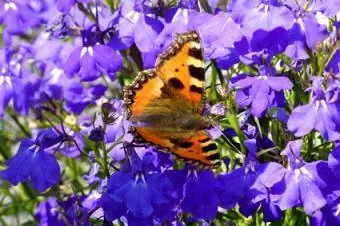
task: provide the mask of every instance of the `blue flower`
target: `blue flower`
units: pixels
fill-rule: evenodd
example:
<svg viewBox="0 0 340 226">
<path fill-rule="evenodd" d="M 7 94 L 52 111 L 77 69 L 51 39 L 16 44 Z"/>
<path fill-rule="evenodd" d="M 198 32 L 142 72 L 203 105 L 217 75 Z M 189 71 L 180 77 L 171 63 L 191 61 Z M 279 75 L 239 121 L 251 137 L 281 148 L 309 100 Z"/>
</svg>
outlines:
<svg viewBox="0 0 340 226">
<path fill-rule="evenodd" d="M 311 226 L 322 226 L 335 225 L 339 225 L 340 223 L 340 217 L 339 213 L 340 209 L 340 198 L 330 202 L 325 206 L 319 210 L 315 212 L 311 218 Z"/>
<path fill-rule="evenodd" d="M 59 182 L 60 178 L 60 168 L 58 163 L 54 156 L 50 153 L 44 150 L 62 141 L 63 139 L 62 137 L 57 135 L 52 129 L 48 129 L 39 133 L 35 141 L 25 138 L 22 140 L 20 146 L 16 155 L 5 163 L 9 167 L 1 172 L 3 179 L 4 179 L 10 182 L 14 185 L 16 185 L 20 182 L 26 181 L 30 176 L 33 187 L 39 191 L 42 192 Z"/>
<path fill-rule="evenodd" d="M 313 8 L 313 4 L 307 4 L 307 1 L 305 1 L 306 5 L 301 2 L 289 1 L 285 3 L 292 12 L 295 18 L 292 22 L 291 28 L 288 35 L 290 42 L 287 47 L 285 52 L 287 56 L 291 57 L 296 60 L 308 58 L 307 52 L 304 45 L 306 45 L 312 50 L 316 50 L 316 45 L 327 37 L 327 33 L 326 26 L 319 24 L 316 17 L 316 12 Z"/>
<path fill-rule="evenodd" d="M 230 16 L 231 15 L 221 12 L 216 15 L 207 18 L 205 22 L 199 25 L 197 29 L 203 42 L 205 53 L 208 59 L 218 59 L 234 53 L 233 51 L 234 47 L 234 43 L 241 40 L 242 36 L 241 29 L 240 25 L 236 24 Z"/>
<path fill-rule="evenodd" d="M 65 85 L 64 89 L 65 109 L 79 115 L 88 105 L 93 104 L 94 104 L 96 100 L 103 96 L 106 90 L 106 86 L 100 84 L 96 85 L 93 85 L 88 88 L 84 88 L 83 84 L 74 80 L 68 79 L 69 83 Z"/>
<path fill-rule="evenodd" d="M 187 172 L 188 175 L 184 184 L 183 191 L 183 195 L 184 197 L 180 205 L 184 212 L 192 213 L 194 219 L 201 219 L 212 220 L 216 218 L 219 201 L 217 190 L 219 183 L 215 177 L 213 172 L 209 170 L 199 171 L 189 169 Z"/>
<path fill-rule="evenodd" d="M 137 11 L 130 5 L 126 5 L 122 4 L 124 5 L 119 9 L 115 20 L 113 21 L 118 29 L 111 40 L 110 45 L 114 49 L 119 50 L 129 48 L 134 42 L 142 54 L 143 64 L 144 68 L 149 68 L 154 66 L 158 51 L 159 51 L 159 45 L 156 41 L 157 37 L 163 29 L 164 25 L 159 19 L 149 14 Z"/>
<path fill-rule="evenodd" d="M 250 107 L 253 115 L 257 117 L 262 117 L 266 112 L 269 107 L 284 107 L 285 101 L 283 94 L 283 89 L 291 89 L 293 85 L 287 77 L 275 77 L 275 69 L 270 67 L 261 66 L 257 77 L 253 77 L 245 75 L 239 75 L 236 77 L 232 78 L 232 86 L 237 89 L 236 94 L 236 102 L 242 107 Z"/>
<path fill-rule="evenodd" d="M 338 87 L 334 86 L 326 92 L 323 90 L 322 85 L 323 79 L 319 77 L 314 77 L 312 85 L 308 90 L 312 91 L 313 96 L 309 104 L 304 105 L 296 107 L 292 112 L 288 120 L 287 125 L 288 129 L 293 132 L 295 136 L 303 136 L 308 133 L 313 129 L 319 131 L 326 140 L 340 140 L 340 135 L 339 131 L 340 125 L 339 121 L 340 115 L 339 109 L 340 107 L 340 99 L 337 94 Z"/>
<path fill-rule="evenodd" d="M 326 66 L 325 70 L 334 74 L 339 74 L 340 64 L 340 50 L 337 50 L 333 56 L 332 57 L 332 58 L 327 65 L 327 68 Z"/>
<path fill-rule="evenodd" d="M 90 3 L 92 1 L 90 0 L 58 0 L 57 9 L 61 12 L 65 14 L 69 13 L 70 9 L 76 4 L 76 2 L 86 3 Z"/>
<path fill-rule="evenodd" d="M 105 217 L 109 220 L 114 220 L 127 213 L 132 214 L 134 218 L 138 218 L 142 220 L 152 217 L 155 217 L 161 221 L 167 220 L 169 217 L 169 213 L 176 203 L 176 191 L 170 180 L 162 173 L 153 173 L 143 170 L 142 162 L 132 148 L 128 149 L 131 165 L 126 165 L 117 172 L 111 175 L 107 187 L 107 191 L 102 196 L 100 201 L 101 205 L 104 210 Z"/>
<path fill-rule="evenodd" d="M 120 67 L 122 62 L 120 56 L 110 47 L 106 45 L 101 44 L 99 39 L 96 33 L 89 30 L 83 30 L 82 32 L 83 46 L 76 48 L 70 55 L 64 66 L 64 70 L 67 75 L 72 76 L 77 73 L 81 70 L 81 77 L 82 81 L 92 81 L 96 79 L 100 76 L 100 69 L 103 69 L 112 78 L 114 78 L 114 74 Z"/>
<path fill-rule="evenodd" d="M 302 140 L 296 140 L 288 143 L 286 148 L 282 151 L 281 155 L 286 155 L 288 159 L 288 169 L 284 176 L 284 179 L 275 185 L 272 190 L 272 194 L 279 195 L 279 201 L 278 201 L 280 209 L 285 210 L 294 207 L 302 205 L 305 211 L 308 215 L 312 215 L 316 211 L 325 206 L 328 202 L 333 200 L 336 198 L 339 191 L 339 183 L 336 178 L 328 167 L 327 163 L 323 161 L 319 161 L 308 163 L 305 162 L 300 155 L 300 151 L 302 146 Z"/>
<path fill-rule="evenodd" d="M 99 194 L 95 192 L 91 192 L 87 197 L 85 196 L 77 197 L 73 196 L 69 197 L 64 201 L 57 200 L 57 197 L 51 197 L 44 201 L 39 203 L 38 207 L 35 214 L 39 222 L 39 225 L 43 226 L 58 225 L 62 226 L 67 225 L 80 225 L 89 226 L 90 224 L 88 216 L 89 212 L 93 210 L 97 207 L 98 202 Z"/>
<path fill-rule="evenodd" d="M 329 167 L 332 171 L 336 177 L 340 178 L 340 143 L 336 143 L 336 145 L 334 149 L 333 149 L 329 155 L 328 160 L 328 165 Z"/>
<path fill-rule="evenodd" d="M 5 30 L 11 34 L 18 35 L 26 32 L 28 29 L 36 27 L 42 24 L 43 20 L 37 16 L 37 15 L 27 3 L 22 4 L 16 1 L 2 1 L 0 4 L 0 24 L 6 24 Z"/>
<path fill-rule="evenodd" d="M 64 226 L 65 224 L 57 210 L 58 204 L 56 197 L 49 197 L 46 201 L 40 202 L 36 210 L 35 217 L 36 215 L 38 222 L 39 220 L 39 226 Z"/>
<path fill-rule="evenodd" d="M 220 184 L 219 195 L 222 207 L 227 209 L 232 208 L 238 203 L 240 206 L 240 212 L 246 216 L 250 216 L 256 211 L 258 207 L 262 205 L 262 208 L 266 221 L 281 219 L 282 214 L 278 207 L 275 197 L 272 197 L 271 192 L 272 187 L 282 179 L 285 172 L 285 168 L 279 164 L 273 162 L 262 164 L 258 163 L 256 159 L 257 143 L 255 139 L 245 140 L 245 144 L 249 152 L 245 162 L 245 165 L 236 169 L 229 173 L 218 177 Z"/>
<path fill-rule="evenodd" d="M 285 7 L 276 0 L 265 1 L 261 0 L 250 1 L 244 0 L 235 0 L 228 5 L 228 9 L 231 13 L 231 15 L 237 23 L 241 24 L 244 28 L 243 30 L 246 37 L 251 37 L 256 30 L 272 31 L 276 28 L 280 27 L 288 29 L 291 27 L 291 22 L 293 19 L 293 14 Z M 271 19 L 275 16 L 275 20 Z"/>
</svg>

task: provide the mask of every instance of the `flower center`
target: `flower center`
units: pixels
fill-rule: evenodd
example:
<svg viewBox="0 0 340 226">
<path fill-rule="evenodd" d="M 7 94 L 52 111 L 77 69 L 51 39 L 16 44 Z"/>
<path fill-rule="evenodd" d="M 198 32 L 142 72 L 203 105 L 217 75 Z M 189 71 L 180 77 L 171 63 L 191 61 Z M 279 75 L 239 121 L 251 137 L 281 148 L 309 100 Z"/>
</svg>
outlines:
<svg viewBox="0 0 340 226">
<path fill-rule="evenodd" d="M 93 48 L 90 46 L 86 47 L 83 47 L 81 51 L 80 55 L 81 59 L 87 52 L 90 56 L 93 56 Z"/>
<path fill-rule="evenodd" d="M 10 78 L 7 76 L 0 76 L 0 86 L 4 84 L 5 83 L 7 83 L 9 87 L 12 87 L 12 84 Z"/>
<path fill-rule="evenodd" d="M 11 10 L 17 11 L 18 10 L 16 6 L 13 2 L 8 2 L 10 3 L 5 3 L 4 6 L 5 11 L 8 11 L 9 9 L 13 9 Z"/>
</svg>

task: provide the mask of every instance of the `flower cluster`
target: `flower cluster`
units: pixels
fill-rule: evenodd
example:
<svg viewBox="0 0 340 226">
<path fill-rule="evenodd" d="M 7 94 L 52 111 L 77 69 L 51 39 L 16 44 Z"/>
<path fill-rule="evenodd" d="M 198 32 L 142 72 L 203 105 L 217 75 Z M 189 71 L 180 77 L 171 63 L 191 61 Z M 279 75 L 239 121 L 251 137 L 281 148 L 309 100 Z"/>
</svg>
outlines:
<svg viewBox="0 0 340 226">
<path fill-rule="evenodd" d="M 6 0 L 0 3 L 0 222 L 5 225 L 13 223 L 14 218 L 19 225 L 113 225 L 208 224 L 227 225 L 260 224 L 264 222 L 275 222 L 279 225 L 340 225 L 340 83 L 339 18 L 340 4 L 335 0 L 296 1 L 284 0 L 234 0 L 230 1 L 200 0 L 155 1 L 149 0 L 109 1 L 87 0 Z M 131 124 L 123 113 L 122 88 L 131 82 L 140 71 L 154 67 L 158 55 L 167 49 L 174 40 L 175 34 L 194 31 L 200 36 L 206 65 L 206 104 L 204 115 L 213 121 L 214 128 L 208 131 L 214 139 L 222 158 L 221 165 L 214 169 L 201 169 L 175 158 L 170 154 L 148 144 L 136 143 L 130 130 Z"/>
</svg>

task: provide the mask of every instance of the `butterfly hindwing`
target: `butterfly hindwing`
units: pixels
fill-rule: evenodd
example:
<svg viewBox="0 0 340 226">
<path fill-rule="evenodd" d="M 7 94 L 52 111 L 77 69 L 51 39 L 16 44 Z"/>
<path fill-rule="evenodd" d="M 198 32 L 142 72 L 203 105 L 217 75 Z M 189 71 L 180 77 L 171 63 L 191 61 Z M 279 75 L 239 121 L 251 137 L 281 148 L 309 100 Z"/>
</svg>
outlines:
<svg viewBox="0 0 340 226">
<path fill-rule="evenodd" d="M 202 130 L 203 131 L 198 131 L 195 135 L 186 140 L 171 140 L 176 145 L 172 150 L 173 154 L 177 156 L 194 164 L 202 166 L 209 168 L 216 166 L 219 162 L 220 156 L 217 146 L 209 136 L 206 131 Z"/>
<path fill-rule="evenodd" d="M 177 95 L 185 98 L 191 102 L 197 112 L 201 112 L 203 107 L 202 98 L 204 90 L 205 73 L 204 66 L 202 46 L 199 38 L 196 32 L 190 32 L 185 34 L 177 35 L 173 44 L 169 48 L 169 49 L 159 56 L 156 62 L 156 69 L 163 80 L 173 91 Z"/>
</svg>

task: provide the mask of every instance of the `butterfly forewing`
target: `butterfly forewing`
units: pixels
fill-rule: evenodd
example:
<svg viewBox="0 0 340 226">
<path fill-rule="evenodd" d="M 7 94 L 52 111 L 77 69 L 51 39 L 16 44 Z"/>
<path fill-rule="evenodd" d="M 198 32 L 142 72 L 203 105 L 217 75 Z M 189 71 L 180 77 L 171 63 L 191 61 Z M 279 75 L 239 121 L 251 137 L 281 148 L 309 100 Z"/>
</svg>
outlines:
<svg viewBox="0 0 340 226">
<path fill-rule="evenodd" d="M 147 70 L 140 73 L 135 79 L 132 84 L 124 88 L 124 105 L 128 120 L 131 115 L 138 115 L 142 114 L 150 103 L 154 101 L 162 95 L 162 91 L 161 90 L 164 85 L 163 80 L 158 76 L 156 76 L 156 72 L 153 70 Z"/>
<path fill-rule="evenodd" d="M 156 67 L 157 72 L 173 91 L 177 95 L 185 98 L 192 103 L 194 107 L 193 111 L 201 112 L 203 106 L 202 97 L 204 90 L 205 73 L 202 48 L 200 40 L 196 32 L 191 32 L 185 34 L 177 35 L 174 43 L 169 47 L 170 48 L 157 58 Z"/>
</svg>

